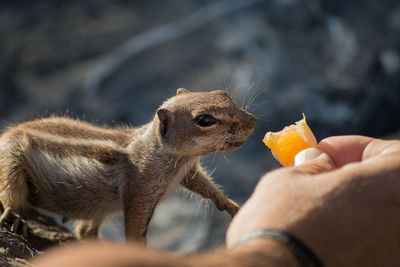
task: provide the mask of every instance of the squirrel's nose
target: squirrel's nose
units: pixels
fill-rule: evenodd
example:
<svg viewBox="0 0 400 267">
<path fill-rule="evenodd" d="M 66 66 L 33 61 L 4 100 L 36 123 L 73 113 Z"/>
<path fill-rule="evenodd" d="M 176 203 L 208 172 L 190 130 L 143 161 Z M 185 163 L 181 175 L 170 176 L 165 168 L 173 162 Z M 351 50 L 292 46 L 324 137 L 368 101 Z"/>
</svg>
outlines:
<svg viewBox="0 0 400 267">
<path fill-rule="evenodd" d="M 256 125 L 258 121 L 256 117 L 252 114 L 248 112 L 246 112 L 247 117 L 246 121 L 246 125 L 250 128 L 254 128 Z"/>
</svg>

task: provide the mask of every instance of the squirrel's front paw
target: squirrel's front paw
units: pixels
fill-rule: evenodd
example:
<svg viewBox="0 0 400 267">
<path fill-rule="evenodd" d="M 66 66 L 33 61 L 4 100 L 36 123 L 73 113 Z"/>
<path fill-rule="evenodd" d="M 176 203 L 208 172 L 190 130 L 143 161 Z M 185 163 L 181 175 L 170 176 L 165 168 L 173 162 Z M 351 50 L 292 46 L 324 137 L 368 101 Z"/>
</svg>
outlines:
<svg viewBox="0 0 400 267">
<path fill-rule="evenodd" d="M 223 195 L 221 196 L 215 196 L 217 197 L 213 198 L 213 201 L 216 207 L 219 211 L 223 211 L 226 210 L 233 218 L 240 208 L 240 206 L 234 201 L 230 199 Z"/>
<path fill-rule="evenodd" d="M 240 207 L 236 202 L 230 199 L 227 199 L 227 202 L 225 210 L 226 210 L 233 218 L 238 211 L 239 211 Z"/>
</svg>

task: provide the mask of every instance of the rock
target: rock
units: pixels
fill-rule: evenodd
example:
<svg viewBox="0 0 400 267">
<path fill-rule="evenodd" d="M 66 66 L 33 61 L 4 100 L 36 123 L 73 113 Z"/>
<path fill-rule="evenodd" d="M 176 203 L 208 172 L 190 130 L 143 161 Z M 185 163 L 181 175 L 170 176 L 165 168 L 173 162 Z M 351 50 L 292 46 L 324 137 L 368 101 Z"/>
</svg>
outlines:
<svg viewBox="0 0 400 267">
<path fill-rule="evenodd" d="M 380 55 L 380 61 L 382 65 L 385 72 L 389 75 L 394 75 L 400 71 L 400 56 L 398 52 L 394 49 L 387 49 L 383 51 L 382 51 Z"/>
<path fill-rule="evenodd" d="M 64 244 L 76 240 L 72 234 L 64 227 L 60 225 L 52 218 L 39 213 L 39 212 L 33 210 L 22 215 L 22 216 L 27 226 L 27 234 L 26 238 L 21 235 L 21 233 L 15 233 L 6 227 L 0 227 L 0 266 L 9 267 L 25 266 L 28 260 L 42 253 L 42 251 L 56 245 Z"/>
<path fill-rule="evenodd" d="M 15 234 L 4 228 L 0 228 L 0 266 L 22 266 L 25 261 L 39 254 L 39 251 L 33 248 L 29 241 L 17 234 Z"/>
</svg>

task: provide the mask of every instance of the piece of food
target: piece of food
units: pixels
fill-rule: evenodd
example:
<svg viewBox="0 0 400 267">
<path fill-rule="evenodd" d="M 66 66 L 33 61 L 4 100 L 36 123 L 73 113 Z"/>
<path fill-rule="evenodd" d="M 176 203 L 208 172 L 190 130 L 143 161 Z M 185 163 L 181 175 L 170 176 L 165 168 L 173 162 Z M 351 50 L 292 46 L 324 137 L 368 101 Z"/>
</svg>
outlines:
<svg viewBox="0 0 400 267">
<path fill-rule="evenodd" d="M 263 141 L 268 148 L 270 148 L 273 155 L 283 166 L 287 167 L 292 165 L 295 157 L 297 153 L 304 149 L 317 146 L 317 142 L 315 137 L 308 125 L 307 125 L 305 116 L 303 113 L 303 119 L 289 126 L 286 126 L 282 131 L 276 132 L 267 132 L 263 140 Z"/>
</svg>

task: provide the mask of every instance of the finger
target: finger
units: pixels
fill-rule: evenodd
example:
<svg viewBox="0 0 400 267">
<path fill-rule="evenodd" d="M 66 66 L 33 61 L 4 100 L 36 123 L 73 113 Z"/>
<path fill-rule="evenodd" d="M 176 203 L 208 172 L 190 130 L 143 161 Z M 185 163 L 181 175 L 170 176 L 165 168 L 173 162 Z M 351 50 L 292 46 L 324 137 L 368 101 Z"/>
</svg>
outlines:
<svg viewBox="0 0 400 267">
<path fill-rule="evenodd" d="M 357 136 L 339 136 L 329 137 L 321 141 L 318 145 L 319 148 L 330 156 L 336 166 L 337 167 L 341 167 L 349 163 L 354 162 L 361 161 L 362 159 L 365 148 L 371 143 L 377 139 L 361 136 Z"/>
<path fill-rule="evenodd" d="M 315 159 L 323 153 L 325 153 L 321 150 L 316 148 L 309 148 L 301 151 L 295 156 L 294 163 L 293 165 L 296 166 L 300 165 Z"/>
<path fill-rule="evenodd" d="M 295 156 L 294 165 L 295 166 L 294 170 L 303 174 L 307 174 L 312 175 L 320 173 L 334 169 L 335 165 L 331 159 L 326 153 L 319 149 L 315 148 L 309 148 L 300 152 Z"/>
<path fill-rule="evenodd" d="M 400 155 L 400 140 L 376 140 L 372 142 L 366 147 L 362 156 L 362 160 L 373 158 L 380 155 L 396 153 Z"/>
</svg>

